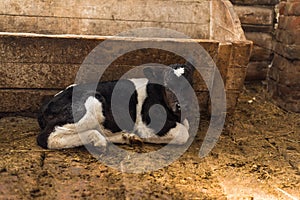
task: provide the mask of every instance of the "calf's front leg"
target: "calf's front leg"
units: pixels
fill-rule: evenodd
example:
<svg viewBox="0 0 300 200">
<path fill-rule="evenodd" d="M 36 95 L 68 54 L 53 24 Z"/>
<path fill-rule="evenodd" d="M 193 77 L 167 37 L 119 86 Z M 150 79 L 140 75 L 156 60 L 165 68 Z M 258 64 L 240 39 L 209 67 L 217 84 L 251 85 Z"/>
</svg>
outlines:
<svg viewBox="0 0 300 200">
<path fill-rule="evenodd" d="M 177 122 L 175 127 L 171 129 L 163 136 L 159 136 L 155 135 L 148 138 L 142 138 L 143 141 L 147 143 L 164 144 L 175 144 L 180 145 L 184 144 L 188 141 L 189 137 L 189 131 L 188 133 L 189 128 L 189 124 L 187 120 L 185 119 L 183 122 L 183 124 Z"/>
</svg>

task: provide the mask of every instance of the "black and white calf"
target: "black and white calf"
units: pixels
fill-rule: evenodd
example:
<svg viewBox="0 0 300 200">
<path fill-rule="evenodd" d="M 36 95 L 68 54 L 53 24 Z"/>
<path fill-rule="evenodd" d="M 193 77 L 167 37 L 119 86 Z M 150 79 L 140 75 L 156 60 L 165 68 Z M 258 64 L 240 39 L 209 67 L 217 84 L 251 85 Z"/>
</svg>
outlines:
<svg viewBox="0 0 300 200">
<path fill-rule="evenodd" d="M 182 144 L 186 143 L 189 137 L 189 123 L 187 119 L 183 117 L 181 111 L 190 104 L 189 97 L 185 94 L 188 90 L 187 83 L 191 87 L 194 68 L 189 64 L 174 64 L 169 67 L 163 68 L 145 68 L 144 73 L 146 78 L 133 79 L 105 82 L 99 82 L 95 91 L 90 89 L 90 84 L 74 85 L 70 86 L 61 92 L 57 94 L 48 102 L 42 106 L 38 118 L 41 131 L 37 139 L 38 144 L 44 148 L 55 149 L 71 148 L 84 145 L 90 143 L 96 146 L 106 146 L 108 142 L 117 143 L 131 143 L 130 139 L 153 143 L 162 143 Z M 126 125 L 125 130 L 120 129 L 113 116 L 112 105 L 116 106 L 118 111 L 118 118 L 121 119 L 130 116 L 130 120 Z M 112 100 L 113 91 L 116 92 L 120 101 L 119 105 L 113 105 Z M 128 103 L 122 103 L 122 95 L 126 96 L 128 93 L 132 94 Z M 182 99 L 179 101 L 171 88 L 176 88 L 181 94 Z M 156 114 L 156 108 L 164 108 L 164 115 Z M 78 95 L 75 99 L 73 93 L 74 89 Z M 118 83 L 121 87 L 114 91 Z M 159 122 L 165 123 L 160 126 Z M 153 117 L 157 119 L 153 121 Z M 151 123 L 155 121 L 159 123 Z"/>
</svg>

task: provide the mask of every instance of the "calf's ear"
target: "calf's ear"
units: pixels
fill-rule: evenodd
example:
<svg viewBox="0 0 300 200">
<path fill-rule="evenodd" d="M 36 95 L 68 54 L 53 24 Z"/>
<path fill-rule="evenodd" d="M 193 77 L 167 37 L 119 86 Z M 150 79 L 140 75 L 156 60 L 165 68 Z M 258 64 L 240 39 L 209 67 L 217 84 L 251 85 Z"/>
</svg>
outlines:
<svg viewBox="0 0 300 200">
<path fill-rule="evenodd" d="M 143 69 L 143 72 L 146 78 L 147 78 L 151 81 L 162 81 L 164 76 L 164 71 L 166 71 L 162 68 L 156 67 L 147 67 Z"/>
<path fill-rule="evenodd" d="M 184 65 L 185 65 L 185 69 L 188 73 L 192 75 L 194 73 L 195 69 L 195 68 L 190 62 L 186 62 Z"/>
</svg>

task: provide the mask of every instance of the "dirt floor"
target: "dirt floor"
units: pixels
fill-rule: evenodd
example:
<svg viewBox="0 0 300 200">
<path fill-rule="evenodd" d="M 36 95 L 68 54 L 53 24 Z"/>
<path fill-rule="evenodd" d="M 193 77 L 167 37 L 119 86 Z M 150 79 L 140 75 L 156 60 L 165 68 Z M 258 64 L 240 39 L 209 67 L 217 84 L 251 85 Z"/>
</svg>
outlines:
<svg viewBox="0 0 300 200">
<path fill-rule="evenodd" d="M 235 115 L 231 118 L 227 129 L 221 136 L 213 151 L 206 158 L 199 158 L 198 154 L 202 139 L 208 124 L 206 120 L 201 121 L 201 130 L 187 152 L 172 164 L 160 170 L 140 174 L 124 173 L 104 165 L 95 158 L 84 148 L 78 148 L 58 151 L 44 150 L 37 146 L 35 140 L 39 130 L 36 120 L 32 118 L 18 117 L 6 117 L 0 119 L 0 199 L 152 199 L 300 199 L 300 115 L 283 111 L 264 99 L 263 85 L 257 84 L 247 85 L 239 101 Z M 137 149 L 140 151 L 161 148 L 158 146 L 146 145 L 142 147 L 123 147 L 132 151 Z"/>
</svg>

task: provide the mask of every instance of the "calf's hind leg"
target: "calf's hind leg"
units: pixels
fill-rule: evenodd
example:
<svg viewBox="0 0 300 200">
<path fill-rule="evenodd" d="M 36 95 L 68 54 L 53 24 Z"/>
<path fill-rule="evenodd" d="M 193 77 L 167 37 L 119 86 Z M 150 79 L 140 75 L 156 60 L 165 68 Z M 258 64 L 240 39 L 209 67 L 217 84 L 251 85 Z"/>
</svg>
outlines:
<svg viewBox="0 0 300 200">
<path fill-rule="evenodd" d="M 99 133 L 99 131 L 95 130 L 89 130 L 82 132 L 78 133 L 69 129 L 64 129 L 64 127 L 56 127 L 54 132 L 49 136 L 48 141 L 48 148 L 51 149 L 60 149 L 76 147 L 91 143 L 93 143 L 95 147 L 96 146 L 101 147 L 106 147 L 107 143 L 107 142 L 104 136 Z"/>
</svg>

